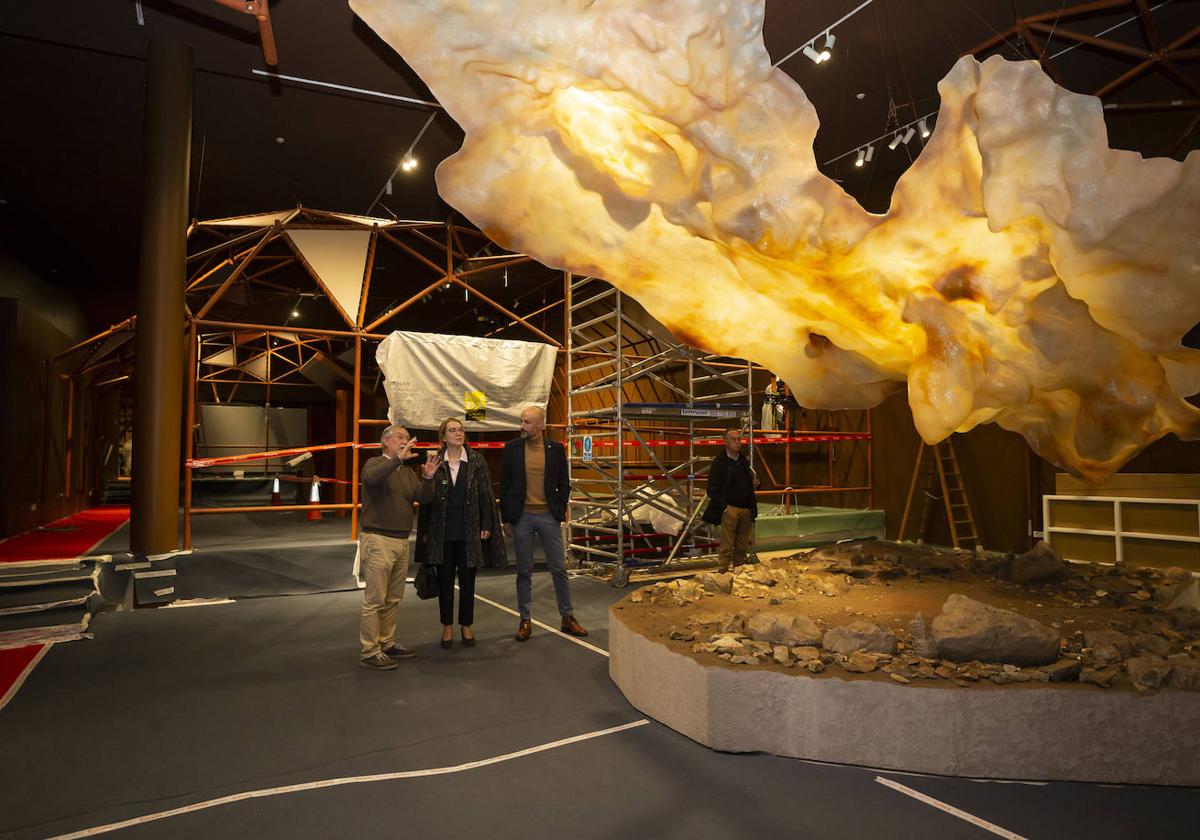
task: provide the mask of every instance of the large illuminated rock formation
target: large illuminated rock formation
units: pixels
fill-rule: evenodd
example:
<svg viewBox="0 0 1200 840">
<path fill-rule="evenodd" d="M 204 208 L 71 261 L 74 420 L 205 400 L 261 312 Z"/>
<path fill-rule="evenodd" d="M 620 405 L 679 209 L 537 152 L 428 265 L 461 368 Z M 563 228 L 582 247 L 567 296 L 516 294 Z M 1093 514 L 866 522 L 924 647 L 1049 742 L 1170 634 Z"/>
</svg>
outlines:
<svg viewBox="0 0 1200 840">
<path fill-rule="evenodd" d="M 871 215 L 817 169 L 813 151 L 818 116 L 799 85 L 772 66 L 761 39 L 763 2 L 707 0 L 350 0 L 353 9 L 408 61 L 467 133 L 462 149 L 439 165 L 437 180 L 441 195 L 497 241 L 556 267 L 605 278 L 633 296 L 683 340 L 714 352 L 751 359 L 779 373 L 806 407 L 870 407 L 906 384 L 917 429 L 929 443 L 988 421 L 1022 433 L 1039 454 L 1079 474 L 1099 480 L 1161 435 L 1200 436 L 1200 413 L 1181 398 L 1200 391 L 1200 352 L 1183 349 L 1181 338 L 1200 316 L 1200 155 L 1181 163 L 1108 148 L 1100 101 L 1058 88 L 1035 63 L 961 58 L 940 85 L 941 107 L 933 137 L 897 186 L 888 214 Z"/>
</svg>

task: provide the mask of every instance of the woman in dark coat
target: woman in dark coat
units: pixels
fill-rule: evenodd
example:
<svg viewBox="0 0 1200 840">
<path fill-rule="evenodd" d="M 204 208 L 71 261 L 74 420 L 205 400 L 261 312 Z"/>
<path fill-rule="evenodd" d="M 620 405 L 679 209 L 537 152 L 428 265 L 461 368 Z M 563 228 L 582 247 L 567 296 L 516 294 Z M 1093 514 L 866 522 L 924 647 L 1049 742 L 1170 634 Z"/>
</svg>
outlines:
<svg viewBox="0 0 1200 840">
<path fill-rule="evenodd" d="M 483 456 L 465 445 L 465 425 L 457 418 L 448 418 L 441 423 L 438 433 L 441 444 L 441 463 L 433 477 L 422 481 L 417 494 L 419 505 L 415 560 L 438 568 L 440 617 L 443 628 L 441 645 L 446 649 L 453 645 L 454 585 L 457 576 L 460 596 L 458 618 L 463 642 L 467 647 L 476 644 L 472 629 L 476 570 L 482 566 L 503 565 L 506 561 L 503 539 L 498 532 L 498 519 L 489 471 Z"/>
</svg>

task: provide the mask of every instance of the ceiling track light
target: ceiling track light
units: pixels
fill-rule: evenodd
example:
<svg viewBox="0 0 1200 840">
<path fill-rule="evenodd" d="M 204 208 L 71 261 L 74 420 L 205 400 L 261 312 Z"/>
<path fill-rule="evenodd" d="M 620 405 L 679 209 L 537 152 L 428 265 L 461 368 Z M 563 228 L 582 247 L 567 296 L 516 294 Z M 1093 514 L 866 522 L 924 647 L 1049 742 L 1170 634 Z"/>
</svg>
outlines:
<svg viewBox="0 0 1200 840">
<path fill-rule="evenodd" d="M 815 64 L 820 64 L 824 59 L 821 53 L 818 53 L 811 42 L 803 47 L 803 54 Z"/>
<path fill-rule="evenodd" d="M 920 131 L 921 136 L 923 139 L 929 137 L 931 132 L 928 127 L 927 122 L 925 118 L 921 118 L 918 122 L 918 126 Z"/>
<path fill-rule="evenodd" d="M 858 151 L 856 160 L 854 165 L 861 168 L 864 164 L 866 155 L 865 149 L 860 148 Z"/>
<path fill-rule="evenodd" d="M 833 35 L 831 31 L 827 31 L 825 37 L 825 43 L 823 48 L 819 54 L 822 62 L 826 62 L 830 60 L 832 56 L 832 50 L 836 40 L 836 36 Z"/>
<path fill-rule="evenodd" d="M 912 140 L 916 133 L 916 130 L 910 125 L 907 130 L 902 139 L 902 143 L 908 144 Z"/>
<path fill-rule="evenodd" d="M 889 142 L 887 147 L 891 150 L 895 150 L 901 141 L 901 136 L 898 131 Z"/>
<path fill-rule="evenodd" d="M 874 146 L 869 144 L 866 148 L 864 158 L 865 162 L 871 162 L 874 152 Z"/>
</svg>

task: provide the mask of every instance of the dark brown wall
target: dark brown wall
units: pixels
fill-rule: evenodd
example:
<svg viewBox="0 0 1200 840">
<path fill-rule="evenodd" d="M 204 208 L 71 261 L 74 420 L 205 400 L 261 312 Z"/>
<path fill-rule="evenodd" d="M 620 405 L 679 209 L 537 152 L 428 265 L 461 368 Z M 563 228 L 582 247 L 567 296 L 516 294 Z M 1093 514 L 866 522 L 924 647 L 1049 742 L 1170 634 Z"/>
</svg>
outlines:
<svg viewBox="0 0 1200 840">
<path fill-rule="evenodd" d="M 0 255 L 0 537 L 27 530 L 77 510 L 83 499 L 66 499 L 63 493 L 63 464 L 62 437 L 67 411 L 57 388 L 51 401 L 46 401 L 46 359 L 61 351 L 83 336 L 83 320 L 73 302 L 40 280 L 20 264 Z M 47 404 L 49 408 L 50 448 L 46 448 Z"/>
<path fill-rule="evenodd" d="M 1022 437 L 988 423 L 967 433 L 953 435 L 953 441 L 983 546 L 989 549 L 1023 551 L 1030 547 L 1030 490 L 1027 481 L 1032 460 L 1043 464 L 1031 454 Z M 873 411 L 875 507 L 886 510 L 888 537 L 897 537 L 920 440 L 915 429 L 905 392 L 892 395 Z M 949 545 L 950 537 L 943 509 L 935 506 L 931 513 L 927 541 Z"/>
</svg>

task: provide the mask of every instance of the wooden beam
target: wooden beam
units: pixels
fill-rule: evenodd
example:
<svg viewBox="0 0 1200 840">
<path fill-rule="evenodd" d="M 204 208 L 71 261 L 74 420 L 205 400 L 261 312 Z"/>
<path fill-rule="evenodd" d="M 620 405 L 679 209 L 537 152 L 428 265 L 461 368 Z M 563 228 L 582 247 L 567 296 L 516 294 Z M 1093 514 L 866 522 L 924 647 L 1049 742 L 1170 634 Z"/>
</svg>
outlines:
<svg viewBox="0 0 1200 840">
<path fill-rule="evenodd" d="M 1153 57 L 1151 53 L 1144 49 L 1134 47 L 1104 38 L 1100 38 L 1060 27 L 1056 27 L 1042 23 L 1028 22 L 1029 28 L 1048 34 L 1052 34 L 1065 39 L 1075 41 L 1111 52 L 1143 60 Z"/>
<path fill-rule="evenodd" d="M 486 295 L 471 287 L 456 276 L 452 275 L 449 279 L 454 283 L 466 289 L 494 308 L 501 312 L 510 318 L 515 319 L 525 327 L 556 347 L 561 349 L 562 343 L 532 325 L 525 319 L 500 304 Z"/>
<path fill-rule="evenodd" d="M 1022 32 L 1025 39 L 1044 70 L 1061 87 L 1067 87 L 1056 65 L 1047 57 L 1041 44 L 1030 29 L 1024 28 Z"/>
<path fill-rule="evenodd" d="M 254 247 L 246 259 L 239 263 L 218 289 L 196 313 L 196 319 L 202 319 L 245 271 L 250 262 L 266 245 L 280 234 L 278 225 L 272 225 L 269 231 Z"/>
<path fill-rule="evenodd" d="M 360 301 L 355 323 L 356 327 L 361 328 L 365 317 L 365 312 L 370 289 L 379 231 L 377 224 L 372 229 L 369 242 L 363 281 L 360 294 Z"/>
<path fill-rule="evenodd" d="M 396 247 L 400 249 L 440 275 L 444 275 L 445 269 L 427 258 L 406 244 L 402 242 L 385 230 L 380 229 L 379 235 Z"/>
<path fill-rule="evenodd" d="M 1150 60 L 1146 60 L 1137 65 L 1095 91 L 1093 95 L 1102 99 L 1132 80 L 1136 78 L 1144 73 L 1153 66 L 1154 62 Z"/>
<path fill-rule="evenodd" d="M 420 299 L 448 281 L 445 277 L 441 277 L 399 305 L 389 310 L 363 328 L 366 333 L 371 333 L 385 322 L 414 304 L 420 301 Z"/>
</svg>

